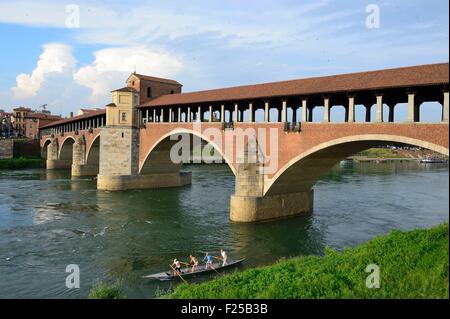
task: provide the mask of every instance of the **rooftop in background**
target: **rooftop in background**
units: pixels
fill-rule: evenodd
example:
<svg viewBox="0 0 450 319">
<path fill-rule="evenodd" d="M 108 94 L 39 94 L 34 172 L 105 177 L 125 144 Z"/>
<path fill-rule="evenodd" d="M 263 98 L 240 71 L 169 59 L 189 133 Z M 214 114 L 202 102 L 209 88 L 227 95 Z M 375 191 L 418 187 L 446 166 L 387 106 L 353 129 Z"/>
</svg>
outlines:
<svg viewBox="0 0 450 319">
<path fill-rule="evenodd" d="M 139 92 L 135 89 L 131 87 L 124 87 L 110 91 L 113 92 L 129 92 L 135 93 Z"/>
<path fill-rule="evenodd" d="M 82 108 L 78 111 L 77 115 L 81 115 L 97 111 L 102 110 L 101 108 L 92 108 L 94 109 L 88 108 Z"/>
<path fill-rule="evenodd" d="M 345 92 L 355 92 L 367 90 L 373 90 L 403 87 L 408 88 L 431 85 L 448 85 L 449 81 L 449 63 L 434 64 L 388 69 L 373 71 L 343 74 L 338 75 L 318 77 L 242 86 L 193 92 L 160 96 L 140 105 L 143 107 L 177 105 L 212 102 L 228 101 L 249 100 L 259 98 L 264 98 L 296 96 Z"/>
<path fill-rule="evenodd" d="M 65 118 L 48 124 L 41 127 L 42 128 L 49 127 L 65 123 L 69 123 L 84 119 L 102 115 L 107 113 L 105 109 L 96 109 L 91 112 L 87 112 L 87 113 L 69 118 Z"/>
<path fill-rule="evenodd" d="M 57 115 L 53 115 L 48 113 L 44 113 L 34 112 L 29 114 L 28 113 L 25 117 L 25 118 L 36 119 L 44 119 L 55 120 L 62 119 L 61 116 Z"/>
<path fill-rule="evenodd" d="M 29 108 L 23 107 L 16 107 L 18 108 L 14 108 L 13 111 L 17 112 L 24 111 L 28 112 L 32 112 L 33 111 Z"/>
<path fill-rule="evenodd" d="M 133 75 L 139 78 L 139 79 L 143 79 L 145 80 L 159 82 L 164 83 L 173 84 L 181 86 L 183 85 L 177 81 L 170 79 L 161 78 L 150 76 L 140 74 L 136 73 L 133 73 L 129 76 Z"/>
</svg>

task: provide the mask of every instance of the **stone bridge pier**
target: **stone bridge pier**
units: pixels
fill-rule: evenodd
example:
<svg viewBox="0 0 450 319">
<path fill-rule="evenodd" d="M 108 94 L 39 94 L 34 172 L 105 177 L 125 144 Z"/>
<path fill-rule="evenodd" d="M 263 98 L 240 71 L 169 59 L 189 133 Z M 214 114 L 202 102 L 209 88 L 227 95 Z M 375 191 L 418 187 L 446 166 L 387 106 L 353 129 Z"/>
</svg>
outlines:
<svg viewBox="0 0 450 319">
<path fill-rule="evenodd" d="M 92 153 L 96 152 L 89 157 L 88 156 L 86 148 L 87 148 L 86 141 L 84 135 L 80 135 L 82 136 L 77 137 L 73 145 L 73 159 L 71 169 L 71 174 L 73 177 L 92 176 L 96 176 L 99 171 L 99 162 L 98 158 L 99 154 L 99 145 L 94 142 L 91 146 L 90 152 Z M 92 158 L 97 158 L 97 160 L 88 160 Z"/>
<path fill-rule="evenodd" d="M 305 191 L 292 193 L 288 191 L 280 194 L 268 195 L 264 195 L 265 184 L 267 177 L 264 173 L 263 155 L 258 151 L 258 147 L 252 147 L 247 144 L 244 150 L 242 157 L 237 160 L 236 168 L 235 192 L 230 199 L 230 219 L 235 222 L 251 222 L 274 219 L 304 213 L 309 213 L 313 211 L 314 193 L 312 187 Z"/>
</svg>

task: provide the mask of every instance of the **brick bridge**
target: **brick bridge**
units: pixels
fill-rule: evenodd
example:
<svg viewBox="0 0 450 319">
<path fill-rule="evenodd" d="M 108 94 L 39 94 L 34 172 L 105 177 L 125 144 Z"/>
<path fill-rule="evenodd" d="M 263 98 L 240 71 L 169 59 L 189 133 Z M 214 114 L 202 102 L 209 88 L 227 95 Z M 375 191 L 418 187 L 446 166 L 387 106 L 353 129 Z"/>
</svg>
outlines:
<svg viewBox="0 0 450 319">
<path fill-rule="evenodd" d="M 192 182 L 190 173 L 180 172 L 183 163 L 189 159 L 193 145 L 202 143 L 204 160 L 208 161 L 211 152 L 219 153 L 235 175 L 236 187 L 230 203 L 230 219 L 239 222 L 250 222 L 292 215 L 313 210 L 313 187 L 319 177 L 341 160 L 370 147 L 395 143 L 412 145 L 432 150 L 448 156 L 449 152 L 449 63 L 437 64 L 287 81 L 188 93 L 181 93 L 181 84 L 175 81 L 151 77 L 133 73 L 127 80 L 127 86 L 112 92 L 112 101 L 104 109 L 52 123 L 41 128 L 42 155 L 47 158 L 47 169 L 72 169 L 72 177 L 98 175 L 97 184 L 99 190 L 118 190 L 183 186 Z M 420 106 L 425 102 L 439 102 L 442 109 L 441 123 L 420 123 Z M 345 122 L 332 123 L 330 109 L 338 104 L 345 108 Z M 401 103 L 406 104 L 408 117 L 406 122 L 395 122 L 395 106 Z M 355 122 L 355 105 L 363 105 L 366 110 L 365 122 Z M 313 110 L 316 106 L 324 109 L 322 122 L 313 122 Z M 371 108 L 375 108 L 375 119 L 371 118 Z"/>
</svg>

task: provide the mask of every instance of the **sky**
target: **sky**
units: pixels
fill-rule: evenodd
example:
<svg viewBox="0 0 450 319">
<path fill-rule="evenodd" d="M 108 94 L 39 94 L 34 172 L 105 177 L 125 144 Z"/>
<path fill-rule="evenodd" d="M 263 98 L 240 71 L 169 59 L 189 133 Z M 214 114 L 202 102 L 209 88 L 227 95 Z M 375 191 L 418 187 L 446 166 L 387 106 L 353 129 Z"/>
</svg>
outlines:
<svg viewBox="0 0 450 319">
<path fill-rule="evenodd" d="M 132 72 L 175 79 L 183 84 L 183 92 L 309 77 L 449 61 L 449 2 L 445 0 L 399 0 L 395 1 L 327 0 L 237 1 L 196 0 L 146 1 L 20 1 L 0 0 L 0 109 L 10 110 L 18 106 L 26 106 L 35 109 L 44 103 L 51 112 L 65 116 L 82 108 L 102 107 L 111 101 L 110 91 L 124 86 L 126 78 Z M 437 115 L 440 111 L 433 107 L 431 114 Z"/>
</svg>

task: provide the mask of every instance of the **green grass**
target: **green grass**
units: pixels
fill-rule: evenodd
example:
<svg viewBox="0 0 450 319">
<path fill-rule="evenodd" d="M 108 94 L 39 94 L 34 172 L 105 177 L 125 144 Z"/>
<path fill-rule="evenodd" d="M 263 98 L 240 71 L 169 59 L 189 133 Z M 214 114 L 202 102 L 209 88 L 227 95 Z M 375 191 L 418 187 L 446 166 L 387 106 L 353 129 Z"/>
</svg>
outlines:
<svg viewBox="0 0 450 319">
<path fill-rule="evenodd" d="M 401 158 L 402 156 L 400 155 L 394 150 L 382 148 L 371 148 L 366 150 L 365 150 L 357 154 L 357 156 L 364 156 L 370 158 Z"/>
<path fill-rule="evenodd" d="M 97 283 L 90 291 L 88 297 L 90 299 L 120 299 L 125 298 L 125 297 L 122 291 L 121 284 L 117 283 L 110 285 L 103 283 Z"/>
<path fill-rule="evenodd" d="M 0 159 L 0 169 L 14 169 L 35 168 L 40 168 L 44 167 L 44 160 L 40 158 L 34 157 L 17 157 L 19 158 L 4 159 Z"/>
<path fill-rule="evenodd" d="M 234 273 L 205 283 L 188 285 L 184 284 L 178 286 L 172 294 L 166 297 L 187 299 L 198 298 L 449 298 L 448 272 L 449 268 L 449 252 L 448 223 L 433 228 L 406 232 L 394 231 L 384 236 L 376 237 L 363 245 L 338 252 L 328 248 L 324 256 L 304 256 L 280 261 L 271 266 L 252 269 Z M 377 264 L 380 270 L 380 288 L 366 288 L 366 279 L 369 274 L 365 270 L 368 264 Z"/>
</svg>

